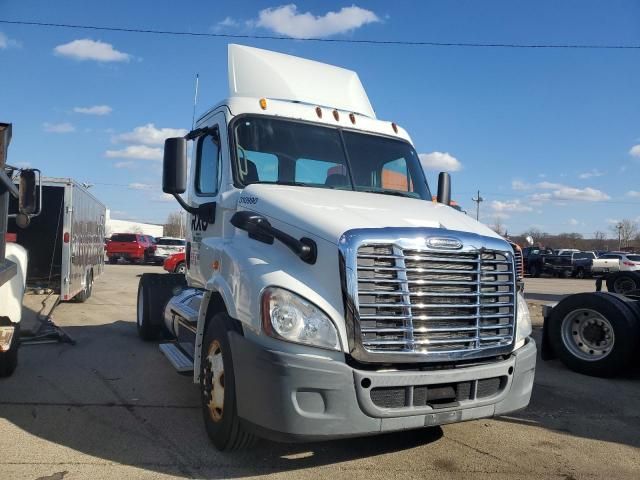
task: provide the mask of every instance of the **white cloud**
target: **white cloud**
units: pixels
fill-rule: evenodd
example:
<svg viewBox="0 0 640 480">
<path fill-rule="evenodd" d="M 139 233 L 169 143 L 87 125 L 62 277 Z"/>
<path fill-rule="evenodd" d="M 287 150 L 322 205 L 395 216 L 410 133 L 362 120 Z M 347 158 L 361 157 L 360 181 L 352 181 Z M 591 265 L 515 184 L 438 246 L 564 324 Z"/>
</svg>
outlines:
<svg viewBox="0 0 640 480">
<path fill-rule="evenodd" d="M 553 198 L 557 200 L 571 200 L 578 201 L 595 202 L 609 200 L 610 198 L 607 194 L 599 190 L 588 187 L 583 189 L 565 186 L 563 186 L 552 192 Z"/>
<path fill-rule="evenodd" d="M 239 26 L 239 22 L 235 19 L 229 16 L 228 16 L 223 20 L 221 21 L 216 24 L 217 27 L 235 27 Z"/>
<path fill-rule="evenodd" d="M 160 194 L 162 195 L 156 196 L 152 199 L 157 202 L 168 202 L 175 201 L 175 199 L 173 195 L 165 193 Z"/>
<path fill-rule="evenodd" d="M 528 205 L 522 203 L 520 200 L 516 199 L 517 200 L 499 201 L 492 201 L 489 206 L 496 212 L 530 212 L 534 209 Z"/>
<path fill-rule="evenodd" d="M 536 193 L 529 196 L 530 202 L 531 203 L 537 205 L 539 205 L 552 199 L 552 194 L 550 193 Z"/>
<path fill-rule="evenodd" d="M 90 115 L 102 116 L 110 114 L 112 112 L 112 108 L 107 105 L 97 105 L 89 107 L 74 107 L 73 112 Z"/>
<path fill-rule="evenodd" d="M 112 141 L 134 144 L 153 145 L 163 145 L 166 138 L 173 137 L 180 137 L 185 135 L 188 133 L 186 129 L 166 128 L 156 128 L 153 123 L 148 123 L 148 124 L 134 128 L 133 131 L 120 134 L 113 137 Z"/>
<path fill-rule="evenodd" d="M 155 148 L 143 145 L 130 145 L 123 149 L 117 150 L 107 150 L 104 155 L 108 158 L 126 158 L 146 160 L 161 160 L 163 156 L 163 149 L 159 148 Z"/>
<path fill-rule="evenodd" d="M 548 182 L 549 181 L 544 181 L 536 184 L 535 186 L 542 189 L 556 189 L 564 187 L 564 185 L 556 183 Z"/>
<path fill-rule="evenodd" d="M 75 131 L 75 127 L 71 124 L 67 122 L 55 124 L 45 122 L 43 125 L 43 131 L 51 133 L 70 133 Z"/>
<path fill-rule="evenodd" d="M 629 151 L 629 154 L 634 157 L 639 158 L 640 158 L 640 144 L 636 144 L 638 145 L 634 145 Z"/>
<path fill-rule="evenodd" d="M 457 171 L 462 170 L 462 164 L 458 159 L 448 153 L 435 151 L 436 152 L 418 154 L 424 170 Z"/>
<path fill-rule="evenodd" d="M 344 7 L 336 12 L 331 11 L 321 16 L 315 16 L 311 12 L 299 13 L 295 4 L 289 4 L 277 7 L 269 8 L 260 11 L 256 25 L 293 38 L 321 38 L 351 31 L 364 25 L 381 21 L 374 12 L 356 6 Z"/>
<path fill-rule="evenodd" d="M 519 180 L 513 180 L 512 183 L 512 189 L 521 191 L 522 190 L 527 190 L 531 188 L 532 187 L 531 185 Z"/>
<path fill-rule="evenodd" d="M 128 188 L 136 190 L 149 190 L 155 187 L 151 186 L 153 185 L 148 184 L 133 182 L 135 183 L 129 183 Z"/>
<path fill-rule="evenodd" d="M 586 179 L 594 177 L 600 177 L 606 174 L 602 172 L 597 169 L 594 168 L 589 171 L 579 174 L 579 178 L 582 179 Z"/>
<path fill-rule="evenodd" d="M 631 190 L 626 193 L 626 196 L 636 198 L 640 198 L 640 191 Z"/>
<path fill-rule="evenodd" d="M 580 225 L 579 224 L 580 222 L 576 219 L 574 218 L 570 218 L 568 221 L 569 225 L 574 226 Z"/>
<path fill-rule="evenodd" d="M 66 44 L 59 45 L 54 48 L 54 54 L 69 57 L 80 61 L 89 60 L 93 60 L 101 62 L 127 62 L 131 60 L 131 55 L 119 51 L 113 48 L 111 44 L 99 41 L 95 41 L 90 39 L 82 39 L 78 40 L 74 40 Z"/>
<path fill-rule="evenodd" d="M 114 165 L 115 168 L 122 169 L 120 168 L 131 169 L 136 168 L 136 163 L 132 161 L 124 161 L 120 162 L 116 162 Z"/>
<path fill-rule="evenodd" d="M 14 39 L 9 38 L 7 35 L 2 32 L 0 32 L 0 49 L 16 48 L 21 46 L 20 42 Z"/>
</svg>

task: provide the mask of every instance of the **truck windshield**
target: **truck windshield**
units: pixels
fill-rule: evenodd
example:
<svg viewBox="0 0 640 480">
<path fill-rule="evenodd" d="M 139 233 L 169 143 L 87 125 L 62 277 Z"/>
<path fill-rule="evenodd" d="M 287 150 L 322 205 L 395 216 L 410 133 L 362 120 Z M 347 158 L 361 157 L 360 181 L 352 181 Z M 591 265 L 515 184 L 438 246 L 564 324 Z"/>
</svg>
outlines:
<svg viewBox="0 0 640 480">
<path fill-rule="evenodd" d="M 316 125 L 264 117 L 245 117 L 237 121 L 235 128 L 236 153 L 235 164 L 237 182 L 243 186 L 255 183 L 267 183 L 360 191 L 401 196 L 426 200 L 432 200 L 419 159 L 414 148 L 408 143 L 397 139 Z"/>
</svg>

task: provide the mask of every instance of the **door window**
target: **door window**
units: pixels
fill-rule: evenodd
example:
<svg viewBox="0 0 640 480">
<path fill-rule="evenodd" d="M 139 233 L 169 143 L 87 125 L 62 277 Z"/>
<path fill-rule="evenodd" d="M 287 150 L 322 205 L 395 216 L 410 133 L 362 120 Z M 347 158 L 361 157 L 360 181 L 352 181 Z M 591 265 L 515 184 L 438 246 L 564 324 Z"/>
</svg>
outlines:
<svg viewBox="0 0 640 480">
<path fill-rule="evenodd" d="M 220 159 L 219 136 L 217 130 L 214 133 L 202 136 L 199 140 L 197 146 L 195 187 L 198 194 L 205 196 L 212 196 L 218 194 L 218 183 L 220 164 Z"/>
</svg>

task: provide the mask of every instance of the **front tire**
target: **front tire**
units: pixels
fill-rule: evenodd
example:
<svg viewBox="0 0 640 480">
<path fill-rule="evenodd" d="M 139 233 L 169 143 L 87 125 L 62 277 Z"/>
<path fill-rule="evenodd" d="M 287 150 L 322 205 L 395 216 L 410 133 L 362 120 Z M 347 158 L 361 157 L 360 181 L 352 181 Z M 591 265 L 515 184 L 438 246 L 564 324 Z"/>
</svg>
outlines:
<svg viewBox="0 0 640 480">
<path fill-rule="evenodd" d="M 19 324 L 16 324 L 14 334 L 8 352 L 0 352 L 0 378 L 11 376 L 17 367 L 20 332 Z"/>
<path fill-rule="evenodd" d="M 574 371 L 591 376 L 610 377 L 617 375 L 633 365 L 636 347 L 640 339 L 640 326 L 638 322 L 640 311 L 632 302 L 616 295 L 601 293 L 580 293 L 565 298 L 553 309 L 548 320 L 549 340 L 553 349 L 564 364 Z"/>
<path fill-rule="evenodd" d="M 237 414 L 237 409 L 234 372 L 232 356 L 228 335 L 229 332 L 242 333 L 239 325 L 225 313 L 218 313 L 209 320 L 205 334 L 201 352 L 200 385 L 202 409 L 205 428 L 210 439 L 218 450 L 227 451 L 242 449 L 252 445 L 256 440 L 255 436 L 244 429 Z"/>
<path fill-rule="evenodd" d="M 533 264 L 530 269 L 530 274 L 532 277 L 537 278 L 540 276 L 540 269 L 538 265 L 534 264 Z"/>
<path fill-rule="evenodd" d="M 575 277 L 578 279 L 584 279 L 585 277 L 585 272 L 583 267 L 579 267 L 576 272 L 576 273 Z"/>
</svg>

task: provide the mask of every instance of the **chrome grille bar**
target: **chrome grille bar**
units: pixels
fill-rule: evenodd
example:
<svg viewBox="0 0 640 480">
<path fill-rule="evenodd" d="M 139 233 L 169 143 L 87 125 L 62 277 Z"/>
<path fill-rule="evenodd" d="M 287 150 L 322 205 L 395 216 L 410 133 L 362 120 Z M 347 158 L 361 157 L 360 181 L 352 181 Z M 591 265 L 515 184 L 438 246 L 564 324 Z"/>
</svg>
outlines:
<svg viewBox="0 0 640 480">
<path fill-rule="evenodd" d="M 368 244 L 365 240 L 354 253 L 352 266 L 354 274 L 352 289 L 359 320 L 360 344 L 368 354 L 407 354 L 442 359 L 444 354 L 453 359 L 461 355 L 470 358 L 509 347 L 513 342 L 515 331 L 515 278 L 514 257 L 506 244 L 503 249 L 467 248 L 457 252 L 405 247 L 398 242 Z"/>
</svg>

